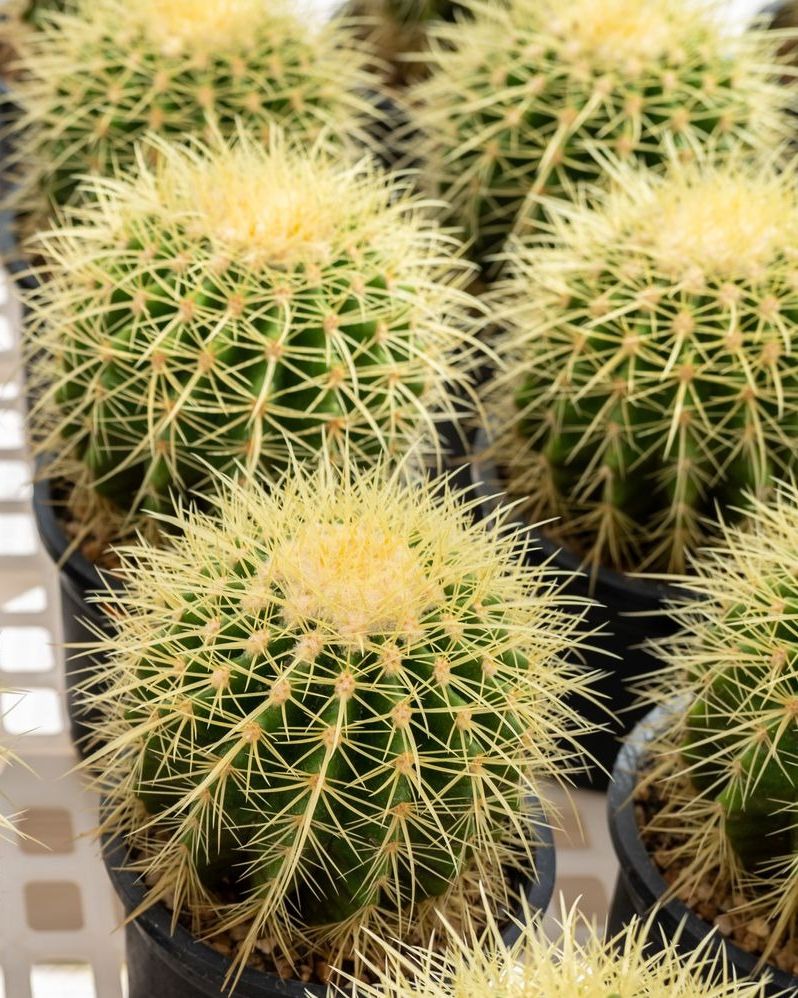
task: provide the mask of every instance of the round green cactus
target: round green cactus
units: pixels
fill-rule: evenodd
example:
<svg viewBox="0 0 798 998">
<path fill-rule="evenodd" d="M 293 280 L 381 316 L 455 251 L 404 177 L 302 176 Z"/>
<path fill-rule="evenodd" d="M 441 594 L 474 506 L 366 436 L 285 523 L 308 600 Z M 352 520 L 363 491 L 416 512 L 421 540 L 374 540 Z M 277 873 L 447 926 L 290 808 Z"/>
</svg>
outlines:
<svg viewBox="0 0 798 998">
<path fill-rule="evenodd" d="M 97 182 L 90 203 L 68 215 L 66 227 L 45 233 L 38 243 L 50 275 L 46 285 L 28 296 L 32 314 L 26 334 L 39 404 L 33 411 L 33 432 L 52 477 L 71 482 L 81 504 L 104 498 L 123 514 L 161 508 L 169 495 L 198 485 L 212 466 L 231 469 L 236 462 L 274 472 L 289 459 L 337 453 L 343 440 L 353 457 L 366 462 L 381 453 L 402 454 L 422 437 L 435 447 L 435 422 L 463 407 L 451 394 L 468 383 L 469 356 L 478 350 L 466 312 L 477 305 L 459 286 L 467 281 L 470 266 L 458 258 L 459 246 L 439 228 L 407 183 L 387 176 L 366 161 L 352 167 L 316 148 L 308 154 L 274 134 L 266 148 L 242 133 L 238 141 L 216 149 L 157 146 L 157 164 L 149 169 L 142 160 L 138 176 Z"/>
<path fill-rule="evenodd" d="M 677 940 L 666 940 L 660 952 L 653 952 L 647 936 L 651 925 L 635 919 L 612 940 L 604 941 L 595 928 L 573 908 L 562 911 L 560 932 L 552 939 L 539 922 L 525 921 L 516 942 L 505 944 L 494 921 L 480 934 L 470 926 L 460 933 L 444 922 L 443 939 L 447 947 L 441 952 L 431 947 L 399 948 L 384 940 L 375 941 L 387 956 L 377 986 L 357 984 L 357 998 L 458 998 L 494 994 L 507 998 L 566 995 L 570 998 L 748 998 L 765 998 L 765 981 L 740 981 L 713 950 L 714 940 L 709 935 L 687 954 L 679 953 Z"/>
<path fill-rule="evenodd" d="M 518 561 L 519 534 L 496 522 L 473 524 L 462 496 L 440 483 L 405 485 L 401 471 L 338 469 L 324 463 L 294 467 L 268 492 L 254 484 L 226 482 L 210 514 L 184 511 L 167 520 L 178 529 L 172 547 L 141 546 L 122 551 L 126 594 L 112 597 L 118 634 L 97 648 L 108 654 L 109 691 L 92 698 L 105 716 L 96 729 L 102 748 L 92 762 L 110 799 L 107 830 L 122 834 L 148 873 L 150 903 L 170 892 L 177 906 L 210 936 L 219 927 L 243 926 L 242 961 L 268 930 L 278 940 L 303 935 L 352 957 L 364 928 L 403 935 L 432 899 L 460 918 L 463 877 L 504 885 L 503 867 L 533 863 L 536 839 L 527 797 L 545 798 L 544 778 L 564 779 L 578 764 L 575 736 L 589 728 L 567 703 L 573 694 L 590 695 L 590 676 L 566 661 L 586 638 L 578 618 L 549 570 Z"/>
<path fill-rule="evenodd" d="M 787 938 L 794 939 L 798 922 L 798 839 L 796 833 L 798 810 L 798 489 L 794 482 L 779 483 L 770 501 L 750 500 L 750 523 L 745 527 L 724 525 L 721 540 L 695 558 L 689 586 L 699 597 L 671 610 L 680 630 L 674 637 L 654 644 L 652 650 L 664 663 L 648 695 L 668 708 L 669 724 L 653 743 L 651 782 L 660 789 L 664 804 L 651 820 L 651 830 L 668 844 L 668 861 L 676 873 L 675 888 L 682 897 L 694 897 L 709 882 L 734 898 L 728 919 L 744 926 L 758 916 L 769 927 L 766 936 L 774 950 Z M 794 973 L 794 958 L 787 953 L 787 969 Z"/>
<path fill-rule="evenodd" d="M 432 76 L 414 90 L 413 152 L 419 153 L 418 130 L 427 137 L 420 145 L 439 192 L 452 203 L 454 216 L 475 240 L 475 255 L 481 260 L 502 247 L 528 194 L 569 198 L 578 184 L 604 179 L 606 158 L 617 155 L 653 168 L 661 166 L 673 146 L 686 158 L 709 146 L 721 151 L 739 144 L 772 146 L 792 128 L 781 111 L 794 98 L 778 81 L 779 41 L 762 29 L 734 38 L 722 25 L 717 5 L 685 0 L 568 0 L 512 0 L 504 4 L 474 1 L 467 5 L 474 18 L 430 28 Z"/>
<path fill-rule="evenodd" d="M 798 451 L 798 384 L 794 331 L 798 310 L 798 261 L 794 249 L 798 218 L 795 175 L 731 160 L 723 166 L 699 163 L 677 168 L 665 179 L 641 170 L 620 170 L 616 190 L 601 194 L 591 207 L 578 203 L 556 215 L 547 230 L 548 245 L 516 243 L 508 259 L 509 277 L 496 288 L 493 299 L 508 328 L 501 350 L 508 359 L 507 372 L 496 379 L 489 404 L 500 433 L 496 448 L 508 472 L 511 492 L 524 497 L 531 518 L 564 517 L 552 529 L 592 566 L 684 572 L 688 552 L 711 535 L 714 509 L 741 504 L 743 492 L 766 493 L 773 477 L 794 468 Z"/>
<path fill-rule="evenodd" d="M 22 208 L 46 210 L 41 201 L 63 205 L 75 197 L 80 179 L 87 175 L 106 176 L 135 165 L 135 142 L 150 132 L 166 138 L 207 137 L 212 130 L 229 136 L 241 122 L 254 136 L 264 135 L 276 123 L 314 141 L 322 132 L 334 143 L 366 142 L 364 127 L 375 112 L 367 96 L 376 89 L 376 77 L 366 69 L 366 55 L 337 22 L 313 30 L 285 4 L 248 0 L 138 0 L 77 0 L 68 11 L 47 15 L 36 32 L 27 32 L 21 40 L 20 75 L 10 93 L 23 112 L 16 127 L 15 157 L 4 167 L 20 187 L 17 199 Z"/>
</svg>

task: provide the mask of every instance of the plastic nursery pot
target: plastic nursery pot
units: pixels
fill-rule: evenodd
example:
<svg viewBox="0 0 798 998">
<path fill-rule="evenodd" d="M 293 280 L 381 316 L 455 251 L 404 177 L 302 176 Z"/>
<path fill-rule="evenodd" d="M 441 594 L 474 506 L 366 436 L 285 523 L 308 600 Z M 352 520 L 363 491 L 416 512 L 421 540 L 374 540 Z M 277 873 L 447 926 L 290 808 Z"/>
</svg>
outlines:
<svg viewBox="0 0 798 998">
<path fill-rule="evenodd" d="M 59 574 L 63 638 L 66 648 L 65 665 L 65 684 L 68 716 L 73 743 L 81 754 L 85 751 L 96 713 L 78 704 L 77 684 L 86 684 L 93 671 L 97 672 L 103 663 L 100 658 L 70 647 L 96 641 L 98 632 L 113 635 L 114 629 L 112 621 L 102 610 L 100 605 L 88 601 L 89 594 L 95 591 L 106 591 L 110 585 L 114 589 L 121 588 L 121 583 L 109 574 L 101 575 L 97 568 L 78 549 L 67 554 L 70 543 L 57 516 L 58 497 L 53 494 L 53 483 L 48 478 L 37 478 L 34 484 L 33 511 L 42 545 L 55 564 Z M 99 690 L 98 682 L 91 692 Z"/>
<path fill-rule="evenodd" d="M 172 913 L 162 904 L 156 904 L 125 925 L 128 978 L 128 998 L 209 998 L 230 993 L 224 982 L 231 966 L 230 960 L 206 944 L 197 940 L 181 924 L 172 932 Z M 275 974 L 248 968 L 242 974 L 234 993 L 235 998 L 323 998 L 328 994 L 326 986 L 281 978 Z M 556 862 L 551 829 L 541 824 L 538 829 L 541 844 L 536 849 L 536 880 L 529 880 L 523 888 L 531 912 L 544 913 L 553 894 Z M 145 890 L 137 874 L 122 870 L 127 855 L 124 844 L 118 838 L 104 842 L 104 858 L 110 878 L 127 915 L 143 902 Z M 508 944 L 514 942 L 522 929 L 509 919 L 501 935 Z M 522 916 L 520 910 L 512 913 L 517 920 Z"/>
<path fill-rule="evenodd" d="M 618 877 L 608 919 L 607 931 L 609 936 L 620 931 L 635 914 L 644 918 L 656 907 L 658 912 L 649 930 L 649 942 L 652 948 L 662 949 L 663 939 L 676 940 L 677 948 L 687 955 L 713 931 L 713 927 L 676 898 L 663 902 L 669 888 L 642 841 L 635 813 L 634 793 L 639 775 L 646 767 L 650 740 L 663 728 L 672 708 L 658 707 L 649 712 L 635 728 L 618 755 L 608 794 L 608 818 L 611 837 L 619 865 Z M 798 995 L 798 978 L 768 964 L 764 970 L 756 971 L 757 958 L 715 932 L 712 945 L 715 951 L 722 950 L 725 959 L 738 977 L 769 975 L 766 995 L 774 996 Z"/>
<path fill-rule="evenodd" d="M 533 533 L 534 542 L 526 552 L 526 558 L 539 564 L 546 563 L 568 575 L 567 594 L 595 600 L 586 616 L 586 628 L 604 627 L 606 633 L 591 640 L 598 651 L 585 651 L 582 656 L 587 667 L 605 673 L 593 686 L 604 698 L 605 709 L 585 698 L 579 698 L 572 703 L 582 716 L 606 729 L 580 739 L 586 754 L 600 764 L 575 777 L 576 784 L 590 789 L 604 790 L 619 750 L 621 737 L 631 730 L 644 713 L 630 687 L 634 681 L 660 667 L 660 661 L 639 647 L 646 640 L 669 636 L 676 630 L 676 624 L 662 612 L 669 602 L 683 601 L 691 596 L 687 590 L 651 580 L 641 579 L 608 569 L 599 569 L 592 586 L 590 577 L 580 570 L 580 560 L 576 554 L 561 547 L 540 530 Z M 498 467 L 486 456 L 487 440 L 483 430 L 479 430 L 474 440 L 474 457 L 469 466 L 471 483 L 480 500 L 481 516 L 489 516 L 506 502 L 506 484 Z M 521 524 L 527 524 L 520 513 L 510 512 L 509 518 Z M 608 715 L 607 709 L 613 712 L 615 720 Z"/>
</svg>

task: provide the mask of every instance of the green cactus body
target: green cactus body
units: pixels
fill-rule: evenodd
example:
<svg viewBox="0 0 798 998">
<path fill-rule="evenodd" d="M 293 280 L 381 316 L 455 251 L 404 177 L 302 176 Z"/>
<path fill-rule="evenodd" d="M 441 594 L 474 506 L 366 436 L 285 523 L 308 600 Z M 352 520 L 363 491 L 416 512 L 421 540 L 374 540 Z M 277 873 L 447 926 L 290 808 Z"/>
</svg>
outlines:
<svg viewBox="0 0 798 998">
<path fill-rule="evenodd" d="M 774 476 L 794 467 L 798 434 L 798 390 L 792 330 L 798 311 L 798 272 L 790 234 L 798 229 L 798 209 L 791 177 L 730 162 L 725 168 L 694 164 L 662 179 L 640 171 L 620 171 L 617 188 L 592 206 L 574 205 L 548 228 L 549 246 L 515 243 L 506 280 L 494 291 L 494 303 L 510 328 L 501 350 L 509 357 L 508 372 L 498 376 L 489 401 L 499 433 L 497 452 L 509 471 L 511 491 L 525 498 L 532 519 L 564 516 L 554 530 L 592 566 L 684 572 L 688 553 L 711 534 L 714 509 L 742 506 L 744 493 L 765 494 Z"/>
<path fill-rule="evenodd" d="M 772 553 L 768 573 L 753 580 L 748 603 L 729 607 L 720 605 L 715 615 L 714 660 L 700 673 L 705 689 L 693 702 L 686 719 L 682 751 L 696 789 L 716 799 L 724 813 L 724 833 L 746 868 L 755 869 L 778 857 L 791 854 L 797 844 L 794 813 L 798 798 L 798 593 L 793 564 L 779 565 Z M 693 645 L 707 636 L 705 628 Z"/>
<path fill-rule="evenodd" d="M 35 436 L 53 461 L 51 472 L 108 499 L 123 512 L 160 508 L 169 495 L 198 485 L 207 475 L 209 466 L 231 470 L 235 464 L 279 472 L 291 454 L 300 459 L 347 448 L 352 458 L 367 461 L 382 453 L 400 454 L 456 408 L 447 393 L 468 381 L 469 354 L 476 350 L 465 313 L 475 302 L 457 286 L 467 280 L 468 266 L 457 258 L 458 247 L 429 220 L 417 197 L 366 163 L 350 168 L 321 152 L 296 151 L 275 135 L 266 150 L 248 138 L 216 152 L 158 147 L 159 166 L 134 178 L 100 184 L 90 205 L 73 216 L 80 226 L 57 230 L 41 240 L 53 276 L 30 300 L 36 316 L 26 334 L 41 384 L 42 401 L 34 412 Z"/>
<path fill-rule="evenodd" d="M 735 901 L 729 915 L 747 925 L 757 916 L 770 926 L 769 942 L 775 949 L 787 935 L 792 939 L 796 923 L 796 816 L 798 809 L 798 496 L 795 483 L 779 483 L 768 501 L 750 499 L 750 522 L 745 526 L 724 526 L 720 540 L 696 557 L 689 585 L 699 597 L 671 609 L 678 633 L 652 646 L 663 662 L 661 674 L 653 684 L 653 699 L 668 703 L 669 724 L 653 743 L 653 777 L 665 805 L 652 821 L 669 845 L 669 857 L 677 873 L 675 888 L 681 897 L 696 897 L 700 881 L 729 885 Z"/>
<path fill-rule="evenodd" d="M 513 538 L 497 527 L 471 526 L 457 496 L 425 486 L 408 487 L 379 470 L 343 475 L 324 465 L 314 473 L 297 467 L 267 494 L 254 486 L 230 485 L 211 515 L 181 514 L 174 547 L 129 550 L 123 571 L 130 591 L 118 601 L 119 638 L 109 645 L 111 692 L 98 698 L 106 715 L 96 734 L 110 746 L 94 759 L 106 779 L 120 829 L 145 856 L 157 887 L 174 884 L 178 904 L 197 917 L 215 904 L 221 922 L 247 925 L 249 947 L 276 923 L 330 941 L 369 925 L 405 926 L 426 899 L 443 898 L 456 907 L 456 887 L 468 869 L 491 881 L 519 847 L 528 861 L 535 843 L 524 798 L 540 792 L 539 777 L 573 765 L 573 749 L 558 747 L 554 737 L 580 724 L 562 698 L 588 683 L 559 657 L 579 637 L 579 625 L 543 569 L 522 569 L 512 557 Z M 237 905 L 207 900 L 221 886 L 239 893 Z M 145 814 L 130 808 L 131 798 L 143 803 Z"/>
<path fill-rule="evenodd" d="M 135 164 L 135 143 L 149 133 L 180 140 L 188 136 L 231 135 L 240 123 L 254 136 L 266 135 L 275 123 L 314 141 L 322 132 L 337 145 L 365 141 L 364 127 L 374 112 L 364 92 L 375 89 L 376 79 L 365 68 L 366 58 L 338 25 L 332 24 L 312 33 L 287 6 L 255 0 L 139 0 L 132 4 L 119 0 L 79 0 L 71 11 L 46 17 L 39 30 L 24 36 L 19 67 L 22 73 L 11 94 L 24 111 L 18 126 L 17 157 L 5 167 L 10 174 L 19 173 L 19 204 L 24 208 L 41 208 L 41 199 L 63 205 L 74 198 L 82 176 L 108 176 Z"/>
<path fill-rule="evenodd" d="M 776 79 L 779 45 L 763 31 L 750 32 L 743 38 L 731 38 L 712 5 L 676 0 L 647 4 L 634 0 L 514 0 L 506 4 L 471 2 L 472 20 L 432 27 L 431 77 L 414 91 L 415 122 L 411 140 L 418 152 L 417 130 L 425 134 L 424 151 L 440 193 L 452 203 L 454 219 L 473 237 L 475 258 L 484 263 L 487 255 L 500 251 L 528 196 L 570 198 L 580 183 L 604 181 L 607 160 L 616 156 L 657 169 L 676 149 L 685 159 L 710 146 L 720 152 L 740 144 L 777 143 L 789 130 L 780 110 L 792 99 Z M 536 224 L 540 210 L 526 212 L 525 224 Z"/>
</svg>

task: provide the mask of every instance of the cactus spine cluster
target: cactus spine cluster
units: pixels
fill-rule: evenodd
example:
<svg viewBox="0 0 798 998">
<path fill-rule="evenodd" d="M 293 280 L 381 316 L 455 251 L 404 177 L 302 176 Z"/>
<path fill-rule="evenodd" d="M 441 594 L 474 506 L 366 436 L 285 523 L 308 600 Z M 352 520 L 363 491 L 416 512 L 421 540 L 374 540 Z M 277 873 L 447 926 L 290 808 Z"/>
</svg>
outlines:
<svg viewBox="0 0 798 998">
<path fill-rule="evenodd" d="M 44 233 L 39 243 L 51 277 L 29 300 L 33 315 L 26 330 L 40 403 L 33 413 L 33 430 L 51 476 L 70 482 L 88 520 L 93 501 L 124 514 L 161 508 L 169 495 L 198 485 L 212 466 L 231 469 L 236 463 L 275 472 L 289 459 L 336 453 L 345 439 L 353 458 L 366 461 L 381 453 L 403 454 L 457 408 L 450 395 L 453 386 L 465 385 L 473 343 L 466 311 L 476 303 L 458 286 L 466 281 L 470 266 L 458 258 L 459 245 L 438 227 L 407 183 L 384 175 L 366 160 L 351 166 L 319 149 L 298 149 L 274 131 L 266 146 L 244 135 L 226 146 L 181 148 L 159 143 L 153 168 L 140 161 L 138 176 L 96 182 L 89 204 L 68 214 L 65 227 Z"/>
<path fill-rule="evenodd" d="M 765 495 L 773 476 L 784 475 L 795 463 L 798 434 L 798 376 L 795 363 L 794 323 L 798 317 L 798 259 L 794 250 L 798 211 L 794 169 L 783 172 L 730 159 L 723 167 L 700 162 L 674 169 L 667 179 L 638 170 L 620 170 L 616 189 L 603 194 L 592 208 L 578 202 L 554 216 L 543 246 L 530 239 L 510 257 L 508 278 L 496 289 L 494 302 L 508 329 L 502 351 L 510 360 L 494 386 L 490 404 L 499 429 L 498 454 L 509 472 L 511 490 L 524 498 L 532 519 L 562 516 L 555 532 L 592 566 L 684 572 L 688 552 L 712 535 L 714 508 L 740 505 L 745 491 Z"/>
<path fill-rule="evenodd" d="M 453 205 L 454 215 L 475 240 L 475 254 L 481 259 L 502 247 L 528 194 L 569 198 L 576 184 L 602 180 L 608 157 L 620 157 L 653 168 L 660 167 L 674 145 L 685 159 L 710 146 L 720 151 L 739 145 L 772 145 L 790 129 L 781 109 L 792 99 L 778 80 L 778 41 L 761 29 L 734 39 L 722 25 L 717 5 L 680 0 L 645 3 L 633 0 L 514 0 L 498 4 L 474 0 L 467 6 L 474 19 L 430 28 L 432 76 L 414 90 L 415 128 L 426 134 L 425 157 L 440 191 Z"/>
<path fill-rule="evenodd" d="M 355 983 L 356 998 L 461 998 L 493 994 L 508 998 L 566 995 L 576 998 L 765 998 L 764 982 L 738 981 L 712 952 L 712 937 L 705 938 L 687 956 L 677 952 L 678 940 L 667 940 L 660 952 L 651 952 L 647 937 L 648 925 L 635 919 L 616 937 L 606 942 L 574 908 L 562 912 L 560 932 L 551 939 L 538 923 L 524 922 L 518 939 L 508 946 L 493 920 L 485 932 L 456 932 L 446 923 L 442 932 L 446 947 L 442 952 L 427 948 L 399 949 L 383 941 L 387 959 L 377 987 Z"/>
<path fill-rule="evenodd" d="M 272 489 L 227 481 L 210 514 L 185 511 L 171 520 L 179 533 L 171 549 L 143 546 L 122 551 L 127 594 L 110 598 L 118 615 L 118 635 L 104 643 L 111 689 L 94 700 L 105 712 L 95 764 L 109 799 L 107 830 L 123 834 L 148 874 L 151 903 L 167 894 L 207 937 L 221 927 L 243 926 L 242 961 L 267 931 L 280 939 L 300 932 L 351 956 L 365 928 L 403 938 L 426 902 L 436 899 L 456 915 L 464 876 L 504 889 L 502 869 L 519 862 L 534 870 L 535 837 L 528 797 L 542 798 L 544 778 L 560 779 L 578 764 L 573 738 L 588 727 L 565 701 L 578 691 L 589 696 L 590 676 L 565 662 L 564 654 L 585 640 L 578 619 L 547 569 L 518 562 L 519 535 L 495 523 L 474 525 L 460 495 L 441 483 L 405 485 L 400 471 L 295 467 Z M 235 884 L 236 902 L 225 904 L 223 888 Z"/>
<path fill-rule="evenodd" d="M 76 0 L 71 9 L 42 18 L 39 30 L 24 35 L 18 69 L 21 74 L 10 95 L 24 110 L 17 125 L 16 156 L 6 168 L 20 183 L 19 201 L 25 207 L 42 209 L 42 199 L 62 205 L 74 197 L 81 176 L 105 176 L 134 165 L 136 142 L 150 132 L 166 138 L 207 137 L 210 129 L 228 136 L 241 122 L 253 136 L 263 136 L 275 122 L 312 141 L 324 132 L 334 142 L 364 141 L 363 128 L 373 112 L 367 95 L 377 80 L 365 67 L 366 58 L 339 23 L 311 30 L 286 4 L 249 0 L 140 0 Z"/>
<path fill-rule="evenodd" d="M 758 921 L 766 927 L 756 940 L 783 970 L 798 972 L 791 946 L 781 957 L 782 942 L 794 939 L 798 922 L 798 864 L 795 829 L 798 804 L 798 490 L 794 481 L 780 484 L 769 502 L 753 500 L 750 526 L 724 526 L 722 539 L 695 558 L 689 584 L 699 597 L 671 609 L 680 631 L 672 638 L 654 643 L 651 649 L 664 663 L 647 693 L 667 709 L 664 727 L 652 742 L 652 768 L 644 782 L 664 788 L 664 806 L 650 818 L 648 832 L 667 844 L 659 860 L 675 870 L 674 889 L 690 904 L 704 888 L 714 896 L 732 898 L 726 920 L 735 940 L 743 943 L 748 927 Z"/>
</svg>

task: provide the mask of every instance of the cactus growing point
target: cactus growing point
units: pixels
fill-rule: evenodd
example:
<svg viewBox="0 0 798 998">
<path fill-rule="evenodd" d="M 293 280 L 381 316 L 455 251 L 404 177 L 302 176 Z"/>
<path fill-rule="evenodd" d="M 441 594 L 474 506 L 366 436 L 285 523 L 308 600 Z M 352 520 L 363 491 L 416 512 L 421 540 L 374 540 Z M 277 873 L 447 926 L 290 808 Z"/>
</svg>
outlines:
<svg viewBox="0 0 798 998">
<path fill-rule="evenodd" d="M 402 470 L 335 468 L 324 462 L 316 468 L 297 466 L 268 492 L 252 483 L 226 481 L 210 515 L 185 509 L 170 520 L 179 530 L 171 549 L 139 545 L 122 551 L 126 592 L 109 598 L 118 616 L 118 635 L 103 643 L 110 689 L 92 699 L 105 715 L 97 730 L 102 747 L 91 761 L 108 800 L 106 830 L 123 836 L 150 885 L 148 904 L 169 895 L 199 933 L 209 937 L 221 928 L 241 927 L 241 962 L 268 930 L 275 938 L 309 937 L 341 960 L 355 953 L 366 929 L 407 939 L 414 923 L 437 904 L 459 921 L 464 915 L 464 881 L 483 880 L 497 897 L 507 890 L 504 869 L 534 869 L 535 837 L 528 795 L 546 801 L 545 778 L 561 781 L 578 765 L 578 735 L 589 728 L 568 703 L 572 694 L 590 695 L 591 676 L 568 658 L 587 639 L 556 578 L 543 566 L 526 567 L 516 557 L 523 536 L 497 522 L 473 524 L 468 505 L 443 482 L 406 484 Z"/>
</svg>

